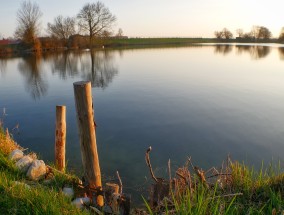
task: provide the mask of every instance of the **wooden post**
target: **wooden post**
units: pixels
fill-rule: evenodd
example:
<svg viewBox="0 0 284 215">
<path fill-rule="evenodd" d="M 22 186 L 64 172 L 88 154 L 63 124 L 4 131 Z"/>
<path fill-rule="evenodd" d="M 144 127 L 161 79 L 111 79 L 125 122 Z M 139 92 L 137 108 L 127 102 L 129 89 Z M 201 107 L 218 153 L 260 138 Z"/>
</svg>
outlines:
<svg viewBox="0 0 284 215">
<path fill-rule="evenodd" d="M 119 194 L 119 185 L 114 183 L 106 183 L 106 185 L 111 191 L 111 193 Z"/>
<path fill-rule="evenodd" d="M 108 194 L 108 198 L 106 198 L 108 201 L 111 207 L 113 215 L 114 214 L 119 214 L 119 201 L 120 197 L 119 190 L 119 185 L 114 183 L 106 183 L 107 190 L 106 188 Z"/>
<path fill-rule="evenodd" d="M 79 129 L 80 141 L 82 160 L 84 172 L 84 177 L 90 188 L 94 188 L 98 191 L 97 194 L 97 205 L 102 206 L 104 205 L 104 202 L 102 192 L 101 176 L 99 161 L 96 142 L 96 137 L 94 117 L 92 98 L 91 91 L 91 82 L 82 81 L 82 82 L 74 82 L 74 91 L 76 107 L 77 115 L 77 121 Z"/>
<path fill-rule="evenodd" d="M 55 140 L 55 164 L 57 169 L 61 171 L 64 171 L 65 169 L 65 155 L 66 135 L 66 106 L 56 106 L 56 121 Z"/>
</svg>

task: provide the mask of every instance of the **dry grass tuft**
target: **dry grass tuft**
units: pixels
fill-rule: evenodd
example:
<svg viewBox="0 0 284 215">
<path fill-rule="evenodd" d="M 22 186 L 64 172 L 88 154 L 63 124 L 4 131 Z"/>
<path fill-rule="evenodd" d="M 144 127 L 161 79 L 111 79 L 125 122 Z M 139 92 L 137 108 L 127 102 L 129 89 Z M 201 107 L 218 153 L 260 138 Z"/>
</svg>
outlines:
<svg viewBox="0 0 284 215">
<path fill-rule="evenodd" d="M 0 127 L 0 150 L 3 154 L 7 155 L 12 151 L 16 149 L 21 149 L 21 147 L 11 138 L 9 133 L 7 129 L 5 133 L 2 127 Z"/>
</svg>

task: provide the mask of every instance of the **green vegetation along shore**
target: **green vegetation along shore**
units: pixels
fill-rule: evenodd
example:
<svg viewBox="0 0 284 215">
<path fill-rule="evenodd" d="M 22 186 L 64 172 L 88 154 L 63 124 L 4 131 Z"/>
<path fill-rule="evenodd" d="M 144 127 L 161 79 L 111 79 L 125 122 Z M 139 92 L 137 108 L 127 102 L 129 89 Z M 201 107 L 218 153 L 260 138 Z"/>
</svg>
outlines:
<svg viewBox="0 0 284 215">
<path fill-rule="evenodd" d="M 152 46 L 171 45 L 189 45 L 199 43 L 214 43 L 218 42 L 218 40 L 213 38 L 120 38 L 113 38 L 115 39 L 111 39 L 104 45 L 113 47 L 120 46 L 147 46 L 151 45 Z"/>
<path fill-rule="evenodd" d="M 13 150 L 19 147 L 13 140 L 4 133 L 2 128 L 0 126 L 0 214 L 10 215 L 11 214 L 26 214 L 24 215 L 34 214 L 90 214 L 85 211 L 82 211 L 71 204 L 71 199 L 65 196 L 61 191 L 64 184 L 73 182 L 71 180 L 74 176 L 68 175 L 57 174 L 55 172 L 53 180 L 48 183 L 30 181 L 26 179 L 26 175 L 17 169 L 14 162 L 8 159 L 8 154 Z"/>
<path fill-rule="evenodd" d="M 153 172 L 154 182 L 152 186 L 155 191 L 147 197 L 143 198 L 145 203 L 145 209 L 132 209 L 132 214 L 242 214 L 283 214 L 284 210 L 284 176 L 281 170 L 280 163 L 275 166 L 271 165 L 266 168 L 262 167 L 259 171 L 255 170 L 237 162 L 233 162 L 228 158 L 219 169 L 213 168 L 205 172 L 201 169 L 192 165 L 190 158 L 183 167 L 177 169 L 174 177 L 169 180 L 155 177 Z M 17 170 L 14 162 L 8 159 L 8 154 L 13 150 L 20 147 L 0 128 L 0 208 L 1 214 L 93 214 L 94 212 L 85 209 L 83 210 L 77 208 L 71 204 L 71 199 L 62 194 L 62 186 L 67 183 L 71 184 L 76 176 L 65 174 L 57 174 L 54 171 L 54 175 L 49 184 L 42 183 L 44 181 L 34 182 L 27 180 L 24 174 Z"/>
<path fill-rule="evenodd" d="M 225 44 L 234 43 L 280 43 L 277 39 L 273 39 L 257 41 L 246 40 L 236 39 L 228 39 L 206 38 L 110 38 L 104 39 L 96 39 L 92 47 L 95 48 L 129 48 L 152 47 L 162 47 L 183 46 L 187 46 L 200 44 L 205 43 L 227 43 Z M 0 44 L 0 56 L 8 56 L 14 54 L 19 54 L 35 52 L 43 52 L 48 51 L 50 52 L 66 50 L 86 49 L 90 48 L 89 43 L 87 37 L 77 35 L 66 40 L 54 41 L 54 38 L 39 38 L 39 44 L 40 50 L 35 50 L 28 47 L 30 46 L 20 42 L 14 44 L 12 40 L 10 44 Z"/>
</svg>

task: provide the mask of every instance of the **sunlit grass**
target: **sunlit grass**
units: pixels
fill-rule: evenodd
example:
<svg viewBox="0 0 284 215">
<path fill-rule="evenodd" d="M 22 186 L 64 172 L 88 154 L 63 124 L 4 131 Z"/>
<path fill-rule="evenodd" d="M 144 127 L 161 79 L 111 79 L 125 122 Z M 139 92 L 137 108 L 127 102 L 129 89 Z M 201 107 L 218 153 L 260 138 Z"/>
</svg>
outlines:
<svg viewBox="0 0 284 215">
<path fill-rule="evenodd" d="M 26 180 L 26 176 L 15 168 L 15 163 L 9 160 L 7 155 L 14 149 L 19 147 L 13 140 L 9 135 L 8 137 L 1 126 L 0 137 L 0 214 L 47 214 L 90 214 L 86 211 L 81 211 L 71 204 L 71 199 L 64 196 L 61 191 L 64 184 L 71 184 L 75 177 L 71 175 L 54 173 L 54 176 L 49 184 L 44 184 L 40 182 L 32 182 Z"/>
<path fill-rule="evenodd" d="M 8 154 L 15 149 L 19 148 L 19 147 L 13 139 L 9 136 L 7 136 L 4 130 L 0 124 L 0 151 L 5 154 L 7 155 Z"/>
<path fill-rule="evenodd" d="M 218 181 L 215 185 L 205 186 L 199 182 L 197 178 L 193 175 L 193 184 L 197 184 L 194 190 L 186 189 L 186 191 L 178 194 L 173 194 L 173 192 L 162 201 L 156 207 L 151 208 L 149 203 L 143 198 L 145 204 L 148 212 L 151 214 L 207 214 L 250 214 L 283 214 L 284 210 L 284 176 L 281 172 L 280 163 L 276 165 L 270 164 L 266 169 L 263 164 L 259 171 L 238 162 L 234 162 L 228 167 L 230 171 L 224 180 L 222 180 L 222 187 Z"/>
</svg>

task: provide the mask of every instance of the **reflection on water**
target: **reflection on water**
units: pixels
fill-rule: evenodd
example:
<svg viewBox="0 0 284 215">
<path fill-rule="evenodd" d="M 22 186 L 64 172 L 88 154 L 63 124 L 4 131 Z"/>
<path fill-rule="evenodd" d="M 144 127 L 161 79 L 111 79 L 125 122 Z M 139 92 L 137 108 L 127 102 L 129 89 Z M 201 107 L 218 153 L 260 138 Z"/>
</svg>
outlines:
<svg viewBox="0 0 284 215">
<path fill-rule="evenodd" d="M 47 60 L 51 63 L 51 69 L 53 74 L 59 73 L 60 78 L 65 79 L 67 79 L 69 77 L 73 77 L 78 75 L 79 73 L 79 66 L 82 55 L 82 52 L 71 52 L 67 51 L 69 52 L 54 53 L 46 55 L 45 58 Z"/>
<path fill-rule="evenodd" d="M 102 52 L 92 51 L 90 53 L 90 60 L 84 59 L 86 60 L 82 61 L 82 65 L 83 79 L 90 81 L 91 81 L 92 85 L 92 87 L 106 88 L 112 81 L 113 77 L 118 74 L 118 69 L 114 66 L 113 62 L 114 56 L 114 52 L 111 52 L 106 50 Z"/>
<path fill-rule="evenodd" d="M 226 55 L 232 51 L 233 50 L 233 46 L 231 45 L 216 45 L 215 48 L 214 52 L 217 54 L 221 54 Z"/>
<path fill-rule="evenodd" d="M 7 59 L 5 58 L 0 58 L 0 70 L 1 74 L 5 74 L 7 65 Z"/>
<path fill-rule="evenodd" d="M 40 99 L 42 96 L 46 95 L 48 89 L 48 85 L 47 80 L 46 82 L 41 62 L 41 56 L 35 55 L 31 55 L 22 58 L 22 61 L 19 62 L 18 67 L 18 68 L 20 72 L 23 76 L 25 81 L 25 87 L 26 89 L 30 94 L 33 99 L 36 100 Z"/>
<path fill-rule="evenodd" d="M 254 46 L 240 45 L 236 45 L 237 54 L 243 54 L 245 52 L 249 53 L 252 59 L 259 59 L 267 57 L 271 50 L 272 49 L 268 46 Z"/>
<path fill-rule="evenodd" d="M 113 80 L 114 76 L 118 74 L 118 70 L 115 66 L 114 62 L 114 57 L 115 51 L 108 50 L 100 51 L 94 51 L 90 52 L 78 51 L 70 52 L 70 51 L 58 53 L 45 53 L 43 56 L 39 55 L 31 55 L 23 57 L 18 64 L 18 68 L 25 80 L 26 89 L 34 100 L 37 100 L 46 95 L 48 91 L 48 83 L 43 70 L 45 67 L 44 63 L 46 63 L 51 70 L 53 75 L 58 75 L 61 79 L 66 80 L 71 77 L 78 77 L 84 80 L 91 81 L 93 87 L 105 89 L 109 84 Z M 5 59 L 1 59 L 0 62 L 1 73 L 5 72 L 7 63 Z M 118 53 L 122 56 L 122 50 Z"/>
<path fill-rule="evenodd" d="M 271 50 L 271 47 L 267 46 L 259 45 L 235 45 L 235 46 L 227 44 L 219 44 L 214 46 L 214 53 L 219 54 L 227 55 L 227 54 L 231 53 L 234 47 L 236 48 L 236 53 L 239 55 L 243 55 L 241 54 L 248 53 L 251 57 L 251 58 L 255 60 L 267 57 L 269 54 Z M 279 48 L 280 50 L 282 49 L 280 48 Z"/>
<path fill-rule="evenodd" d="M 283 158 L 284 144 L 283 125 L 284 105 L 283 64 L 284 48 L 274 47 L 252 46 L 241 44 L 236 46 L 220 45 L 216 47 L 209 44 L 203 46 L 121 50 L 77 51 L 10 58 L 0 60 L 1 70 L 6 75 L 0 75 L 0 107 L 6 107 L 9 112 L 6 122 L 12 128 L 18 121 L 22 127 L 21 134 L 17 140 L 22 146 L 42 155 L 43 160 L 53 161 L 54 124 L 55 116 L 54 106 L 59 103 L 68 106 L 67 121 L 68 126 L 66 154 L 69 168 L 80 169 L 80 146 L 76 121 L 73 88 L 74 81 L 88 80 L 92 81 L 96 112 L 96 119 L 99 125 L 97 138 L 103 175 L 110 176 L 118 170 L 127 189 L 144 182 L 144 176 L 150 176 L 144 160 L 144 152 L 151 145 L 153 149 L 153 166 L 163 169 L 170 158 L 175 166 L 180 166 L 188 156 L 192 156 L 194 162 L 204 169 L 213 165 L 219 165 L 229 152 L 234 159 L 247 161 L 256 165 L 271 158 Z M 28 92 L 23 90 L 23 82 Z M 119 79 L 114 79 L 119 73 Z M 39 99 L 35 103 L 32 99 Z"/>
<path fill-rule="evenodd" d="M 61 79 L 66 80 L 70 77 L 79 77 L 83 80 L 87 80 L 91 81 L 93 87 L 105 89 L 113 81 L 114 76 L 118 74 L 118 70 L 114 63 L 115 56 L 116 52 L 121 58 L 123 55 L 123 49 L 115 50 L 110 50 L 106 49 L 102 51 L 94 50 L 92 52 L 88 51 L 70 51 L 55 53 L 46 53 L 41 56 L 39 55 L 24 56 L 18 64 L 19 70 L 24 77 L 26 89 L 35 101 L 48 93 L 48 83 L 43 71 L 44 66 L 42 64 L 45 62 L 50 68 L 53 75 L 58 75 Z M 252 59 L 259 59 L 267 57 L 271 51 L 271 47 L 260 45 L 244 45 L 218 44 L 214 46 L 214 53 L 219 54 L 227 55 L 232 52 L 235 47 L 236 52 L 239 56 L 245 53 L 249 53 Z M 8 59 L 4 58 L 0 58 L 0 68 L 1 74 L 5 74 Z M 280 59 L 284 61 L 284 48 L 280 46 L 279 51 Z"/>
<path fill-rule="evenodd" d="M 279 50 L 279 55 L 281 60 L 284 60 L 284 47 L 281 47 L 277 50 Z"/>
</svg>

